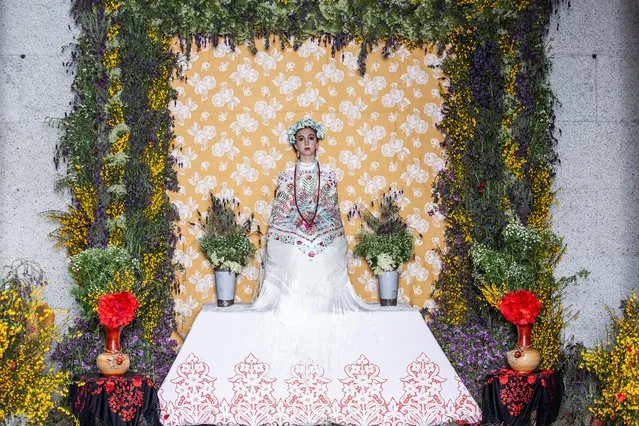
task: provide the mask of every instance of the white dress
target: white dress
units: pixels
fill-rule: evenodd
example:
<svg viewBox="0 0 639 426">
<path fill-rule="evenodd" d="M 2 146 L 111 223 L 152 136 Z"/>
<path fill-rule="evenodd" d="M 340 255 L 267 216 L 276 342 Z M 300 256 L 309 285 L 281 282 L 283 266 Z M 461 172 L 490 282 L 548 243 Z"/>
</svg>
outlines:
<svg viewBox="0 0 639 426">
<path fill-rule="evenodd" d="M 298 163 L 296 180 L 294 167 L 288 168 L 279 175 L 267 236 L 266 254 L 263 267 L 263 279 L 258 296 L 250 309 L 265 311 L 264 329 L 259 331 L 272 335 L 275 359 L 307 358 L 321 365 L 330 365 L 332 348 L 338 348 L 349 343 L 353 336 L 349 324 L 353 315 L 367 314 L 374 310 L 389 309 L 366 303 L 357 296 L 350 282 L 347 267 L 347 245 L 338 205 L 337 188 L 334 172 L 315 163 Z M 318 174 L 320 178 L 319 197 L 317 181 Z M 401 306 L 393 309 L 413 309 Z"/>
<path fill-rule="evenodd" d="M 347 245 L 344 236 L 344 229 L 339 210 L 335 174 L 315 163 L 298 163 L 296 184 L 294 167 L 289 168 L 280 174 L 268 228 L 263 280 L 258 298 L 254 304 L 255 309 L 277 310 L 293 315 L 305 313 L 318 313 L 339 314 L 372 309 L 356 295 L 349 281 L 347 270 Z M 320 179 L 319 192 L 317 182 L 319 173 Z M 297 189 L 297 204 L 295 195 Z"/>
</svg>

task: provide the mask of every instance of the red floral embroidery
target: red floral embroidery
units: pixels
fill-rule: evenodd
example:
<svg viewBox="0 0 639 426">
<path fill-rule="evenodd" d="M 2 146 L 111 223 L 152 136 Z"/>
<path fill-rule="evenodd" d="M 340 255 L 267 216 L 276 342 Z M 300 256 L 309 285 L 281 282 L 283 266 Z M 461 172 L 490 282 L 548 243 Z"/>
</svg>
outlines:
<svg viewBox="0 0 639 426">
<path fill-rule="evenodd" d="M 324 369 L 312 362 L 305 361 L 297 363 L 292 370 L 290 378 L 283 379 L 287 386 L 288 396 L 280 397 L 275 395 L 275 385 L 278 379 L 270 376 L 270 366 L 251 354 L 234 366 L 235 376 L 225 379 L 232 384 L 233 394 L 225 398 L 217 398 L 215 382 L 222 379 L 209 375 L 216 370 L 191 352 L 178 366 L 173 376 L 168 376 L 159 394 L 161 413 L 164 426 L 206 424 L 287 425 L 300 424 L 318 424 L 328 419 L 337 424 L 370 425 L 403 425 L 456 423 L 461 424 L 477 424 L 481 419 L 481 411 L 459 378 L 455 376 L 457 391 L 451 399 L 443 396 L 442 386 L 448 380 L 440 375 L 440 366 L 423 353 L 406 366 L 406 376 L 400 378 L 405 393 L 398 399 L 384 397 L 384 385 L 389 380 L 383 376 L 380 367 L 363 355 L 343 368 L 344 375 L 333 380 L 325 376 Z M 341 385 L 341 396 L 329 392 L 329 384 L 335 381 Z M 167 390 L 175 394 L 167 399 L 164 394 Z"/>
<path fill-rule="evenodd" d="M 75 413 L 85 411 L 90 395 L 97 396 L 105 392 L 109 409 L 113 413 L 126 422 L 133 421 L 144 403 L 144 398 L 143 385 L 145 384 L 150 387 L 155 387 L 154 383 L 149 379 L 139 376 L 129 377 L 89 378 L 83 376 L 78 380 L 82 384 L 72 404 Z"/>
</svg>

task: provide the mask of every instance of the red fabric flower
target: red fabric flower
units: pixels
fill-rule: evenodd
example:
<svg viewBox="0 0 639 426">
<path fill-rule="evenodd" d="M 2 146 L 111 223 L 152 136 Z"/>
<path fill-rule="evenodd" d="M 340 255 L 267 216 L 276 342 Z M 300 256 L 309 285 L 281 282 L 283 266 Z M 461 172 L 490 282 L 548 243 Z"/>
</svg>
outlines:
<svg viewBox="0 0 639 426">
<path fill-rule="evenodd" d="M 126 291 L 124 292 L 107 294 L 100 297 L 98 301 L 98 307 L 97 312 L 100 323 L 105 326 L 115 328 L 128 325 L 134 318 L 136 309 L 140 306 L 136 298 L 132 293 Z"/>
<path fill-rule="evenodd" d="M 626 398 L 625 394 L 622 392 L 621 392 L 616 395 L 617 400 L 620 402 L 620 403 L 624 401 Z"/>
<path fill-rule="evenodd" d="M 499 304 L 500 311 L 507 320 L 517 325 L 526 325 L 534 323 L 541 308 L 541 303 L 537 297 L 531 292 L 527 290 L 520 290 L 506 293 Z"/>
</svg>

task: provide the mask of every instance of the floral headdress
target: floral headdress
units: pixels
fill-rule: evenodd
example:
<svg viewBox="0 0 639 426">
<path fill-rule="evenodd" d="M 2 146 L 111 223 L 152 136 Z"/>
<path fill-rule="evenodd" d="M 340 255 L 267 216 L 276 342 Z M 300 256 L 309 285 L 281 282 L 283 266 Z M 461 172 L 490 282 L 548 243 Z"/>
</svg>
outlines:
<svg viewBox="0 0 639 426">
<path fill-rule="evenodd" d="M 287 132 L 288 140 L 289 144 L 294 145 L 295 143 L 295 136 L 298 131 L 303 128 L 310 128 L 315 131 L 316 135 L 319 140 L 324 139 L 325 135 L 324 129 L 319 123 L 312 119 L 308 118 L 303 119 L 298 121 L 295 124 L 288 128 Z"/>
</svg>

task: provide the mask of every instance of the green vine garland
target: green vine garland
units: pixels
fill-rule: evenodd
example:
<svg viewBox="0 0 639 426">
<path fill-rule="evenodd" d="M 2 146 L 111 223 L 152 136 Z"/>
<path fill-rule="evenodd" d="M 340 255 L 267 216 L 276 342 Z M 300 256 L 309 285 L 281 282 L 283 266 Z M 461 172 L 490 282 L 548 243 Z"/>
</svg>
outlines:
<svg viewBox="0 0 639 426">
<path fill-rule="evenodd" d="M 446 249 L 442 254 L 443 266 L 434 294 L 447 323 L 457 325 L 500 320 L 482 297 L 471 276 L 470 245 L 476 241 L 497 249 L 502 247 L 501 231 L 513 216 L 528 226 L 549 230 L 549 208 L 553 201 L 551 185 L 556 160 L 552 110 L 554 98 L 548 84 L 549 63 L 544 42 L 552 12 L 562 0 L 287 0 L 276 1 L 256 0 L 74 0 L 73 14 L 82 32 L 73 56 L 75 101 L 72 112 L 61 122 L 65 130 L 55 161 L 66 161 L 68 173 L 63 182 L 73 193 L 73 204 L 65 211 L 51 214 L 61 225 L 55 235 L 72 256 L 89 247 L 103 247 L 110 244 L 126 247 L 141 264 L 140 280 L 145 290 L 141 325 L 147 343 L 158 338 L 159 323 L 172 323 L 173 253 L 175 242 L 172 223 L 176 217 L 165 193 L 176 188 L 176 178 L 169 152 L 172 139 L 171 120 L 166 106 L 175 96 L 170 83 L 176 64 L 169 40 L 177 35 L 186 51 L 192 43 L 245 43 L 255 51 L 255 38 L 265 38 L 267 47 L 272 35 L 296 49 L 307 38 L 330 46 L 334 56 L 353 39 L 361 44 L 359 72 L 364 73 L 368 49 L 381 43 L 386 54 L 401 45 L 412 47 L 433 45 L 447 54 L 443 67 L 449 81 L 444 95 L 443 146 L 447 154 L 447 167 L 438 175 L 433 194 L 447 220 Z M 557 367 L 563 317 L 559 286 L 549 269 L 535 285 L 544 307 L 532 341 L 544 357 L 544 368 Z M 553 246 L 549 258 L 561 252 L 561 247 Z"/>
</svg>

